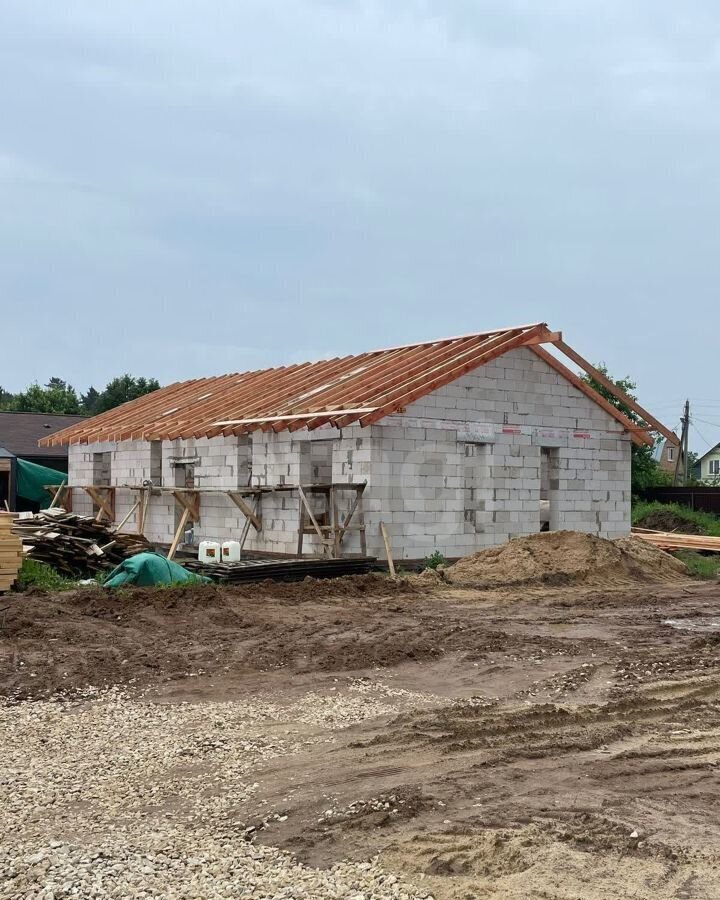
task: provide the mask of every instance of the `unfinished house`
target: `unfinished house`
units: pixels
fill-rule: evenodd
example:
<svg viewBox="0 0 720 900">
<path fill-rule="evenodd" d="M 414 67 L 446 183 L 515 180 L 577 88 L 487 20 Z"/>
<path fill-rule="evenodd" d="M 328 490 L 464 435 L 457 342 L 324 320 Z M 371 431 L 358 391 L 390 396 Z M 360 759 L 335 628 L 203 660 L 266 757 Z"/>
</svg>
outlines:
<svg viewBox="0 0 720 900">
<path fill-rule="evenodd" d="M 421 559 L 437 551 L 450 558 L 540 530 L 571 529 L 613 538 L 629 532 L 631 443 L 652 444 L 649 427 L 673 442 L 675 436 L 594 369 L 543 323 L 276 368 L 177 383 L 45 438 L 44 446 L 69 445 L 69 488 L 63 502 L 79 512 L 94 513 L 158 544 L 191 547 L 201 540 L 240 539 L 245 552 L 285 555 L 386 555 L 380 524 L 384 524 L 395 559 Z M 630 420 L 571 371 L 561 356 L 588 372 L 641 418 L 643 425 Z"/>
</svg>

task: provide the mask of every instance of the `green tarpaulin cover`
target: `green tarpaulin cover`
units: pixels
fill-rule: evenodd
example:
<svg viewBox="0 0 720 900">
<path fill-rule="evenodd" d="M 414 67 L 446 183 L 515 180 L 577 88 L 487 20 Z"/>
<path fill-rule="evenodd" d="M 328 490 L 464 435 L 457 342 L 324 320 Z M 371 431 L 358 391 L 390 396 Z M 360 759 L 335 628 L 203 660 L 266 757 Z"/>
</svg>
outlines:
<svg viewBox="0 0 720 900">
<path fill-rule="evenodd" d="M 158 554 L 147 552 L 134 555 L 127 559 L 118 566 L 109 574 L 102 586 L 113 588 L 128 585 L 147 586 L 190 582 L 197 583 L 209 583 L 210 579 L 190 572 L 178 564 Z"/>
<path fill-rule="evenodd" d="M 16 494 L 25 499 L 38 503 L 42 506 L 48 506 L 50 502 L 50 495 L 44 489 L 43 485 L 59 485 L 67 481 L 68 477 L 66 473 L 18 458 L 16 462 Z"/>
</svg>

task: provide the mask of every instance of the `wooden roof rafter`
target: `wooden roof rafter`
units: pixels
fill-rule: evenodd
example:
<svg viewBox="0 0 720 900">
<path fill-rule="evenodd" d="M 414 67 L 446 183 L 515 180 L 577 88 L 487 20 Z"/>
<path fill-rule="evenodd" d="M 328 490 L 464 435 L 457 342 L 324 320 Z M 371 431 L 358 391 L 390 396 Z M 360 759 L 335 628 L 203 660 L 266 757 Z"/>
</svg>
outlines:
<svg viewBox="0 0 720 900">
<path fill-rule="evenodd" d="M 341 428 L 356 423 L 366 427 L 393 413 L 401 412 L 413 402 L 514 349 L 526 346 L 616 420 L 640 443 L 652 443 L 645 423 L 675 444 L 678 438 L 632 399 L 628 397 L 564 342 L 560 332 L 552 332 L 544 322 L 504 329 L 498 329 L 317 361 L 176 383 L 52 435 L 42 440 L 42 446 L 128 440 L 169 440 L 250 434 L 255 431 L 276 432 L 327 427 Z M 636 414 L 644 424 L 632 422 L 541 345 L 552 344 Z"/>
</svg>

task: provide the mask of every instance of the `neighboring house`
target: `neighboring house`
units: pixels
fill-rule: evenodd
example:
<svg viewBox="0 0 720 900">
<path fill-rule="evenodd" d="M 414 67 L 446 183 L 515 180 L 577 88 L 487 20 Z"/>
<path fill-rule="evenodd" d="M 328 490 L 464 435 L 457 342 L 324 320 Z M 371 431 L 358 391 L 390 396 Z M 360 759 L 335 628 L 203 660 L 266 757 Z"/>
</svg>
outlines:
<svg viewBox="0 0 720 900">
<path fill-rule="evenodd" d="M 678 472 L 682 473 L 683 469 L 682 450 L 679 446 L 679 439 L 676 438 L 678 445 L 676 446 L 666 439 L 662 439 L 656 444 L 653 455 L 660 469 L 674 476 L 678 462 L 677 462 L 679 456 L 680 460 Z"/>
<path fill-rule="evenodd" d="M 46 449 L 69 445 L 69 483 L 73 488 L 73 511 L 90 513 L 107 496 L 110 517 L 142 530 L 156 544 L 244 537 L 246 550 L 294 556 L 300 551 L 386 556 L 380 523 L 385 526 L 396 559 L 421 559 L 437 550 L 450 559 L 542 529 L 570 529 L 613 538 L 629 533 L 631 442 L 652 445 L 648 431 L 629 420 L 558 359 L 558 351 L 603 378 L 544 324 L 481 333 L 266 370 L 199 379 L 173 384 L 44 439 Z M 625 398 L 632 410 L 671 439 L 673 434 L 634 402 Z M 358 513 L 356 486 L 363 486 L 361 520 Z M 147 507 L 137 511 L 138 496 L 148 497 Z"/>
<path fill-rule="evenodd" d="M 0 411 L 0 508 L 4 508 L 6 500 L 11 509 L 16 509 L 16 470 L 15 460 L 18 458 L 64 472 L 68 472 L 68 457 L 67 448 L 63 446 L 43 447 L 37 446 L 39 441 L 61 430 L 85 421 L 87 417 L 72 415 L 60 415 L 36 413 L 25 413 Z"/>
<path fill-rule="evenodd" d="M 693 471 L 698 480 L 709 483 L 716 483 L 720 484 L 720 443 L 710 449 L 696 461 Z"/>
</svg>

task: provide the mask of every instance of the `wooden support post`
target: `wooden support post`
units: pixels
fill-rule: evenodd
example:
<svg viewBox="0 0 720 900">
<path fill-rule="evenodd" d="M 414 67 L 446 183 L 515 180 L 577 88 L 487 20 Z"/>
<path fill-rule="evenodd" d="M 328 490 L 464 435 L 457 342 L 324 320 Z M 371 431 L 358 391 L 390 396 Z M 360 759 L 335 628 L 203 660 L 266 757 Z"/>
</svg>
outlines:
<svg viewBox="0 0 720 900">
<path fill-rule="evenodd" d="M 58 503 L 61 495 L 64 491 L 67 480 L 65 478 L 57 488 L 50 504 L 48 508 L 51 509 L 55 507 Z"/>
<path fill-rule="evenodd" d="M 151 495 L 151 489 L 143 487 L 141 494 L 141 504 L 139 518 L 138 533 L 144 535 L 145 531 L 147 512 Z"/>
<path fill-rule="evenodd" d="M 122 528 L 135 512 L 140 505 L 142 499 L 138 499 L 126 515 L 119 524 L 115 527 L 114 531 L 119 532 Z"/>
<path fill-rule="evenodd" d="M 114 522 L 114 512 L 115 488 L 110 486 L 96 486 L 92 485 L 83 487 L 99 510 L 94 518 L 97 522 L 101 521 L 103 516 L 106 516 L 108 522 Z"/>
<path fill-rule="evenodd" d="M 238 494 L 232 491 L 227 491 L 228 495 L 231 499 L 241 511 L 248 521 L 249 520 L 259 533 L 262 529 L 262 521 L 257 515 L 257 507 L 255 511 L 253 511 L 245 500 Z"/>
<path fill-rule="evenodd" d="M 358 510 L 357 508 L 358 519 L 360 526 L 360 533 L 361 553 L 365 558 L 367 555 L 367 551 L 366 528 L 364 514 L 363 496 L 364 490 L 364 485 L 363 489 L 358 491 Z"/>
<path fill-rule="evenodd" d="M 323 552 L 324 554 L 327 546 L 321 529 L 313 513 L 303 489 L 299 484 L 297 488 L 301 502 L 301 506 L 304 505 L 307 514 L 323 546 Z"/>
<path fill-rule="evenodd" d="M 170 549 L 168 553 L 167 559 L 172 560 L 174 557 L 183 532 L 191 513 L 189 506 L 184 509 Z"/>
<path fill-rule="evenodd" d="M 333 558 L 340 558 L 340 553 L 341 534 L 339 527 L 339 517 L 337 499 L 337 495 L 335 487 L 331 486 L 328 498 L 328 504 L 330 507 L 330 514 L 332 541 L 332 552 Z"/>
<path fill-rule="evenodd" d="M 380 522 L 379 526 L 385 547 L 389 570 L 392 577 L 395 577 L 396 573 L 394 562 L 392 555 L 388 533 L 385 527 L 384 523 Z"/>
<path fill-rule="evenodd" d="M 305 508 L 301 498 L 299 498 L 298 508 L 299 506 L 298 533 L 297 557 L 301 558 L 303 554 L 304 528 L 305 528 Z"/>
<path fill-rule="evenodd" d="M 246 517 L 241 535 L 240 544 L 240 548 L 241 554 L 247 540 L 252 523 L 252 519 L 250 517 Z M 261 509 L 261 505 L 262 495 L 258 493 L 255 502 L 254 516 L 259 520 L 262 526 Z"/>
</svg>

